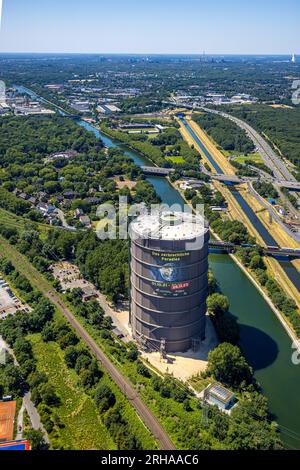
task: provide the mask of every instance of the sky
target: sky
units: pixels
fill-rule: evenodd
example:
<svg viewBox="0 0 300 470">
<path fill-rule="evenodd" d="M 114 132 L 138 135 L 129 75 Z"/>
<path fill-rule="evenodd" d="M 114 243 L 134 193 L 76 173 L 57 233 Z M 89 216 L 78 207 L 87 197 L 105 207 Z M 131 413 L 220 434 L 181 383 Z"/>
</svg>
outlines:
<svg viewBox="0 0 300 470">
<path fill-rule="evenodd" d="M 300 0 L 135 0 L 0 0 L 3 4 L 0 37 L 0 52 L 122 53 L 201 54 L 204 50 L 208 54 L 283 54 L 300 53 Z"/>
</svg>

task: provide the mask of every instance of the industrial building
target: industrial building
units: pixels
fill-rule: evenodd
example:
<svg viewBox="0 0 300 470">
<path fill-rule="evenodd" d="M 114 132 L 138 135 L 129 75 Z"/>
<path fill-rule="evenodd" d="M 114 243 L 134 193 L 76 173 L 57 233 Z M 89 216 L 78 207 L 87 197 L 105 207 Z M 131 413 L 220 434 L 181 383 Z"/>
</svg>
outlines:
<svg viewBox="0 0 300 470">
<path fill-rule="evenodd" d="M 199 348 L 201 341 L 205 339 L 206 313 L 206 301 L 208 289 L 208 258 L 209 228 L 202 217 L 180 212 L 164 212 L 153 215 L 142 215 L 133 221 L 130 227 L 131 249 L 131 297 L 130 320 L 134 339 L 143 347 L 150 350 L 165 352 L 182 352 L 192 348 Z"/>
<path fill-rule="evenodd" d="M 236 395 L 232 392 L 219 383 L 213 383 L 208 386 L 204 391 L 203 396 L 204 400 L 211 405 L 216 406 L 221 410 L 229 410 L 237 403 Z"/>
</svg>

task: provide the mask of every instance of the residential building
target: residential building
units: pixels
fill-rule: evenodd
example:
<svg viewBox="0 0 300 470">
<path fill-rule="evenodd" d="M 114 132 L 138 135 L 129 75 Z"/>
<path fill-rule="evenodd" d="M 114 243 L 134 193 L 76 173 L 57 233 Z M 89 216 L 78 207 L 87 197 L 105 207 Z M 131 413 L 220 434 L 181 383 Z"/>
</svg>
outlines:
<svg viewBox="0 0 300 470">
<path fill-rule="evenodd" d="M 91 221 L 89 217 L 85 215 L 83 215 L 79 217 L 79 219 L 80 223 L 86 227 L 91 227 Z"/>
</svg>

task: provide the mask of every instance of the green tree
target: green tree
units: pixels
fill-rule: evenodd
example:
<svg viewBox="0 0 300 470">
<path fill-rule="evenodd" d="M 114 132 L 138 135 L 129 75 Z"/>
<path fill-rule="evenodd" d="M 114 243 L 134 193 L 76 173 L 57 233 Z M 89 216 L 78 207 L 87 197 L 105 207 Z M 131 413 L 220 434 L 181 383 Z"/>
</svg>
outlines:
<svg viewBox="0 0 300 470">
<path fill-rule="evenodd" d="M 30 444 L 31 448 L 31 450 L 48 450 L 49 446 L 46 442 L 43 435 L 42 431 L 38 430 L 31 429 L 26 432 L 26 436 Z"/>
<path fill-rule="evenodd" d="M 222 314 L 228 311 L 229 309 L 229 302 L 227 297 L 221 294 L 217 293 L 214 293 L 208 297 L 207 300 L 207 306 L 209 311 L 217 315 Z"/>
<path fill-rule="evenodd" d="M 101 412 L 106 411 L 110 408 L 114 406 L 116 399 L 114 394 L 108 385 L 104 384 L 97 387 L 95 394 L 94 400 L 97 407 L 100 411 Z"/>
<path fill-rule="evenodd" d="M 236 388 L 240 388 L 242 384 L 250 384 L 252 381 L 252 370 L 246 361 L 245 357 L 242 354 L 239 347 L 228 343 L 223 343 L 209 353 L 208 360 L 207 375 L 212 375 L 217 380 L 228 386 Z"/>
<path fill-rule="evenodd" d="M 46 383 L 39 386 L 39 392 L 41 399 L 46 405 L 51 406 L 56 406 L 60 404 L 60 399 L 56 393 L 54 387 L 50 384 Z"/>
</svg>

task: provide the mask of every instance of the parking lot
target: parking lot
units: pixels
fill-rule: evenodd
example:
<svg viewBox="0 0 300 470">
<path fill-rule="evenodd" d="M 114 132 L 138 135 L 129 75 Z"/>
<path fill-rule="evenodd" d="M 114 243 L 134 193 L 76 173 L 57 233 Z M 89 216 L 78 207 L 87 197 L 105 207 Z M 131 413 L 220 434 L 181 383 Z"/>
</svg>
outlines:
<svg viewBox="0 0 300 470">
<path fill-rule="evenodd" d="M 10 315 L 14 315 L 18 311 L 22 310 L 29 311 L 29 306 L 25 305 L 18 299 L 4 279 L 0 278 L 0 319 L 4 319 Z"/>
<path fill-rule="evenodd" d="M 95 288 L 92 284 L 83 279 L 83 278 L 78 267 L 68 262 L 63 262 L 56 264 L 51 267 L 54 277 L 59 280 L 63 291 L 70 290 L 77 288 L 83 289 L 87 287 Z"/>
</svg>

